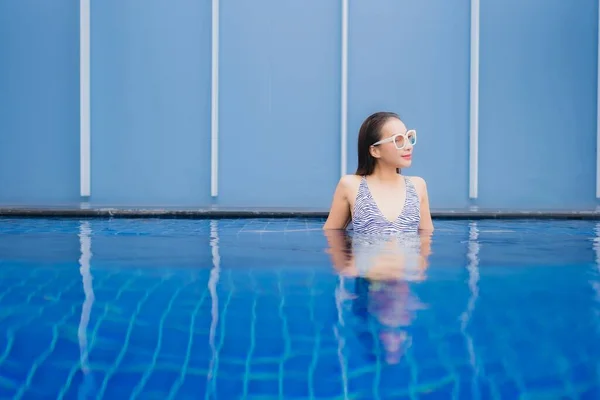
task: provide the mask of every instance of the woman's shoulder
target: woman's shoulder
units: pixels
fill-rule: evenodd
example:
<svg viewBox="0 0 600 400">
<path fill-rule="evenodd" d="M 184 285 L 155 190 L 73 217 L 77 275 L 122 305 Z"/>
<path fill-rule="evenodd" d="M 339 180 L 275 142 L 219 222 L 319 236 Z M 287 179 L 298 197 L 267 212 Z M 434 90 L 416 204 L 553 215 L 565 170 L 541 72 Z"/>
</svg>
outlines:
<svg viewBox="0 0 600 400">
<path fill-rule="evenodd" d="M 427 185 L 425 179 L 419 176 L 405 176 L 415 187 L 415 188 L 419 194 L 423 193 L 427 190 Z"/>
<path fill-rule="evenodd" d="M 353 189 L 357 187 L 361 184 L 360 183 L 362 177 L 358 175 L 352 174 L 347 174 L 343 176 L 342 176 L 339 181 L 339 185 L 349 188 Z"/>
<path fill-rule="evenodd" d="M 348 174 L 341 177 L 338 183 L 338 189 L 341 189 L 345 195 L 349 198 L 353 198 L 358 190 L 361 180 L 361 176 L 356 175 L 352 174 Z"/>
<path fill-rule="evenodd" d="M 426 183 L 425 179 L 423 177 L 417 176 L 407 176 L 405 175 L 406 178 L 410 180 L 413 184 L 425 185 Z"/>
</svg>

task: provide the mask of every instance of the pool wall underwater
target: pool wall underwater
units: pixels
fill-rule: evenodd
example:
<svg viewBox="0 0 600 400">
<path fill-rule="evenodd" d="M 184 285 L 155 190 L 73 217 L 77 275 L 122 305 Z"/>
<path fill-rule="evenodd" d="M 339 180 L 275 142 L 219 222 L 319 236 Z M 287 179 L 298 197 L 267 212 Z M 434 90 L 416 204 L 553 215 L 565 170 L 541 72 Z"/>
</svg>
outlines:
<svg viewBox="0 0 600 400">
<path fill-rule="evenodd" d="M 381 0 L 347 2 L 347 116 L 343 117 L 342 43 L 343 1 L 282 2 L 278 0 L 213 2 L 196 0 L 96 1 L 56 0 L 49 2 L 7 0 L 0 2 L 0 176 L 0 204 L 4 209 L 56 209 L 80 211 L 82 201 L 91 209 L 117 208 L 248 209 L 327 210 L 345 157 L 347 173 L 356 168 L 356 138 L 361 121 L 372 112 L 385 109 L 398 112 L 409 126 L 420 132 L 412 169 L 405 173 L 423 176 L 427 181 L 433 210 L 544 210 L 592 211 L 596 209 L 598 0 L 563 1 L 559 0 L 493 0 L 481 2 L 479 13 L 479 115 L 477 199 L 470 199 L 470 148 L 471 0 L 425 2 Z M 90 4 L 89 64 L 90 138 L 89 154 L 81 151 L 81 80 L 80 4 Z M 212 82 L 213 7 L 218 2 L 218 132 L 218 140 L 211 142 Z M 81 164 L 89 160 L 89 196 L 82 196 Z M 211 196 L 211 172 L 216 175 L 216 196 Z M 340 135 L 344 122 L 348 124 L 346 147 Z M 211 158 L 211 143 L 217 145 L 218 161 Z"/>
</svg>

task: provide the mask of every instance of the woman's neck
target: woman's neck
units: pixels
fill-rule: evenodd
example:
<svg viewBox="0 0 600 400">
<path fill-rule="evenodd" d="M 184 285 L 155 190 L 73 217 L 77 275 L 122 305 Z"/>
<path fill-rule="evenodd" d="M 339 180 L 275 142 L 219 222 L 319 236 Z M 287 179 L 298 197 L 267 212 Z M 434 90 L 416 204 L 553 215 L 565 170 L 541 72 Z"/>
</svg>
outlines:
<svg viewBox="0 0 600 400">
<path fill-rule="evenodd" d="M 399 175 L 395 167 L 391 168 L 386 166 L 381 166 L 377 165 L 374 170 L 372 176 L 377 180 L 383 182 L 397 182 Z"/>
</svg>

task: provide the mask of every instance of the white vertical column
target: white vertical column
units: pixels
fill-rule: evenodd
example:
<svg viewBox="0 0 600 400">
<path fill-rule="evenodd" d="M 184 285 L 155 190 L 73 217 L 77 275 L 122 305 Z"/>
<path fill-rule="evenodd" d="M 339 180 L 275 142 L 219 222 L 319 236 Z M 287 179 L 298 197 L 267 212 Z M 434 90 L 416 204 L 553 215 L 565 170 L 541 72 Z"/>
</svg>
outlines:
<svg viewBox="0 0 600 400">
<path fill-rule="evenodd" d="M 342 28 L 341 37 L 341 110 L 340 119 L 341 117 L 340 148 L 341 159 L 340 168 L 340 175 L 343 176 L 347 173 L 347 123 L 348 83 L 348 0 L 342 0 L 342 19 L 341 24 Z"/>
<path fill-rule="evenodd" d="M 80 195 L 87 198 L 91 193 L 91 165 L 90 118 L 91 111 L 90 108 L 90 0 L 80 0 L 80 102 Z"/>
<path fill-rule="evenodd" d="M 219 139 L 219 119 L 218 121 L 219 111 L 218 109 L 219 101 L 219 0 L 212 0 L 212 47 L 211 86 L 211 196 L 214 197 L 218 196 L 218 161 Z"/>
<path fill-rule="evenodd" d="M 469 157 L 469 197 L 475 200 L 478 196 L 478 150 L 479 128 L 479 74 L 480 20 L 480 0 L 471 0 L 471 27 L 470 31 L 471 35 L 470 44 L 470 102 Z"/>
<path fill-rule="evenodd" d="M 597 57 L 597 141 L 596 145 L 597 149 L 596 154 L 596 198 L 600 198 L 600 3 L 598 9 L 598 37 L 597 48 L 598 52 Z"/>
</svg>

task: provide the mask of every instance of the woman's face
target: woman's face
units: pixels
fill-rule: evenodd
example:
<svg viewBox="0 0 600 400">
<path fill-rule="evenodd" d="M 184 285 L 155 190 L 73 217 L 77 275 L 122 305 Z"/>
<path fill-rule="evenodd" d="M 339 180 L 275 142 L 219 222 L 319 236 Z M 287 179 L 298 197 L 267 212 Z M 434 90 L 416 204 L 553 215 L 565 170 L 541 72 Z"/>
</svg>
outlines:
<svg viewBox="0 0 600 400">
<path fill-rule="evenodd" d="M 380 137 L 379 144 L 372 146 L 371 153 L 378 161 L 401 169 L 410 167 L 412 163 L 413 146 L 416 141 L 416 132 L 412 130 L 408 130 L 402 121 L 396 118 L 391 118 L 382 126 Z"/>
</svg>

